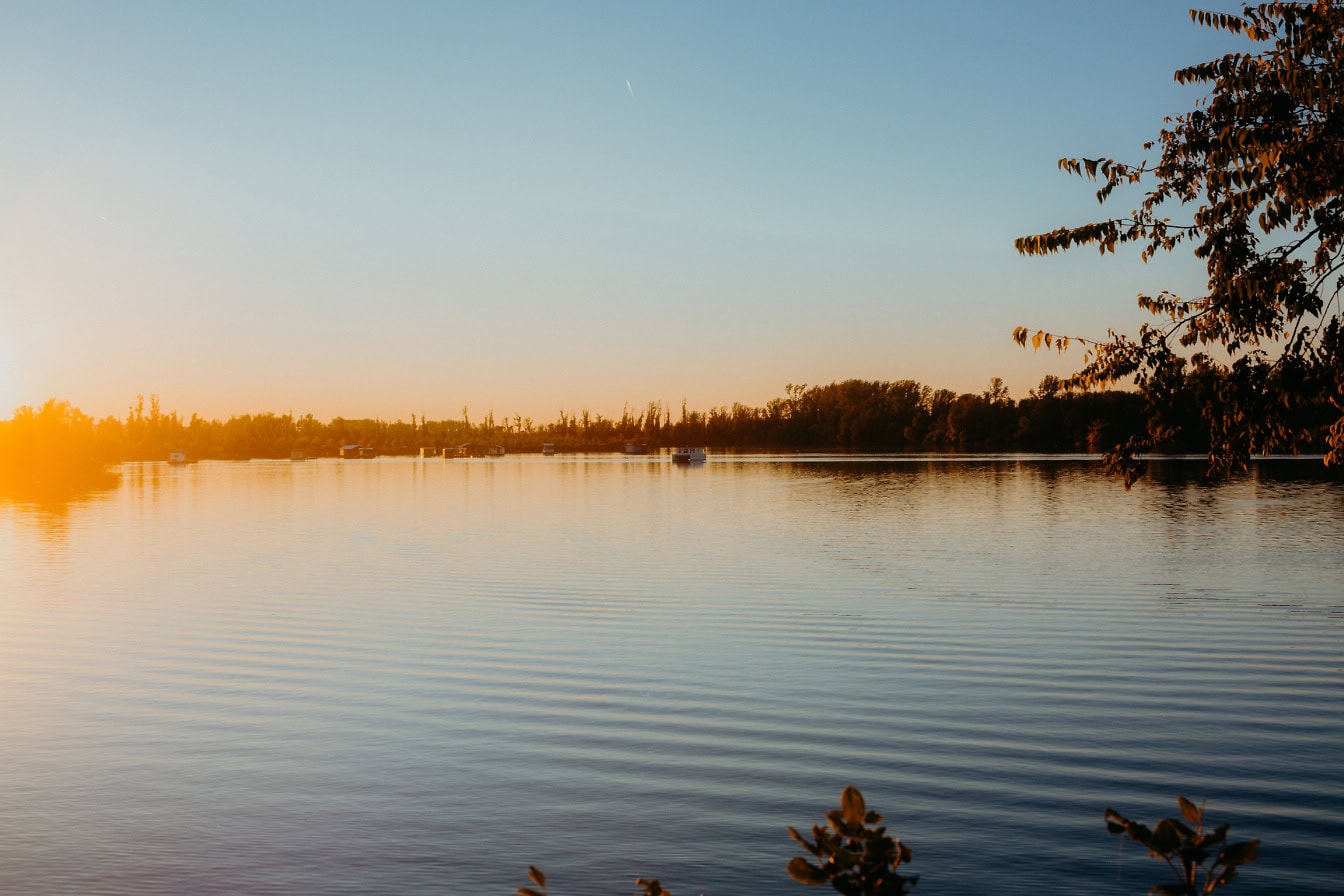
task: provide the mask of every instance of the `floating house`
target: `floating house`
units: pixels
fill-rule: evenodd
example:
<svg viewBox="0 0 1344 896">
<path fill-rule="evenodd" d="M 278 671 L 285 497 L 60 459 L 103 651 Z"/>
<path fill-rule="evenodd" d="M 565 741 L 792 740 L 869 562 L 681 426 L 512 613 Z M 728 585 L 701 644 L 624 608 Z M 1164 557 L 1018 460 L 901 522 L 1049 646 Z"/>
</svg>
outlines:
<svg viewBox="0 0 1344 896">
<path fill-rule="evenodd" d="M 672 462 L 676 464 L 699 464 L 704 463 L 707 459 L 707 454 L 704 448 L 700 447 L 678 447 L 674 449 L 671 458 Z"/>
</svg>

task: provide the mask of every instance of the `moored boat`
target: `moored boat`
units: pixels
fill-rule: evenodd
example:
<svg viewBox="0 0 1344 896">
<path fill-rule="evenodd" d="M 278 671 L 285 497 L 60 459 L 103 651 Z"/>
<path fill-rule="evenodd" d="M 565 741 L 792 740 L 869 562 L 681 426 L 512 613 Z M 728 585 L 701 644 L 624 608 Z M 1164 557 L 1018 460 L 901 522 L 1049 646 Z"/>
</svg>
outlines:
<svg viewBox="0 0 1344 896">
<path fill-rule="evenodd" d="M 701 463 L 705 462 L 707 458 L 707 454 L 704 448 L 700 447 L 676 447 L 672 454 L 672 462 L 682 464 Z"/>
</svg>

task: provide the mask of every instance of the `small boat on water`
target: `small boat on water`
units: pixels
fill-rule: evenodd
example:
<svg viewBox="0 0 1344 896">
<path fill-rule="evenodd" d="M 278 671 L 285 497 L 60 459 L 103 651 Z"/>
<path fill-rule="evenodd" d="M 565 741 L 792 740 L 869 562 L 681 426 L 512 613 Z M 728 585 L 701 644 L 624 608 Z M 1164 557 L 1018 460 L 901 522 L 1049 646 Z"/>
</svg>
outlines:
<svg viewBox="0 0 1344 896">
<path fill-rule="evenodd" d="M 643 455 L 647 454 L 647 447 L 646 443 L 632 442 L 625 443 L 624 450 L 624 455 Z"/>
<path fill-rule="evenodd" d="M 541 452 L 543 456 L 554 456 L 556 453 L 555 443 L 550 442 L 543 443 Z"/>
<path fill-rule="evenodd" d="M 673 463 L 683 464 L 704 463 L 707 458 L 707 454 L 704 448 L 700 447 L 678 447 L 674 449 L 671 459 Z"/>
</svg>

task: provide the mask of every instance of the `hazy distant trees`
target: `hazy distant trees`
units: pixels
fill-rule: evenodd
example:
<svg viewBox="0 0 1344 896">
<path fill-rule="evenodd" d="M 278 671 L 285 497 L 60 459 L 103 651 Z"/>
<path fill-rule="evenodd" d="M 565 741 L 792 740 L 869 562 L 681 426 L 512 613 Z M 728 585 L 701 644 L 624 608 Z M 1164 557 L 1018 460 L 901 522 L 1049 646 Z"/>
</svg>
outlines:
<svg viewBox="0 0 1344 896">
<path fill-rule="evenodd" d="M 117 479 L 105 468 L 115 447 L 92 419 L 66 402 L 51 399 L 37 409 L 26 406 L 17 410 L 12 419 L 0 422 L 0 494 L 27 500 L 42 501 L 67 497 L 113 484 Z"/>
</svg>

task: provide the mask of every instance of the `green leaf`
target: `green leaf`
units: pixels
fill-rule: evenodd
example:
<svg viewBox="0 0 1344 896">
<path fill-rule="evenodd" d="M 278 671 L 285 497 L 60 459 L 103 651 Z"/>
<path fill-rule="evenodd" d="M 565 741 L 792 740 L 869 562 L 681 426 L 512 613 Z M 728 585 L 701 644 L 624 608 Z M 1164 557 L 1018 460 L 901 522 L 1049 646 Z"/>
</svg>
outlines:
<svg viewBox="0 0 1344 896">
<path fill-rule="evenodd" d="M 866 807 L 863 796 L 857 788 L 851 785 L 845 788 L 841 797 L 841 809 L 845 821 L 853 825 L 862 825 L 866 814 Z"/>
<path fill-rule="evenodd" d="M 1162 894 L 1162 896 L 1193 896 L 1194 891 L 1189 885 L 1181 883 L 1182 884 L 1162 884 L 1156 886 L 1149 892 L 1155 894 Z"/>
<path fill-rule="evenodd" d="M 786 867 L 787 872 L 793 880 L 806 885 L 817 886 L 825 885 L 828 879 L 822 870 L 800 857 L 792 858 Z"/>
<path fill-rule="evenodd" d="M 1258 857 L 1259 840 L 1252 840 L 1229 845 L 1219 854 L 1219 862 L 1227 865 L 1242 864 L 1256 861 Z"/>
<path fill-rule="evenodd" d="M 1151 838 L 1146 844 L 1150 850 L 1161 855 L 1167 855 L 1179 848 L 1182 837 L 1176 821 L 1169 818 L 1160 821 L 1153 830 Z"/>
</svg>

